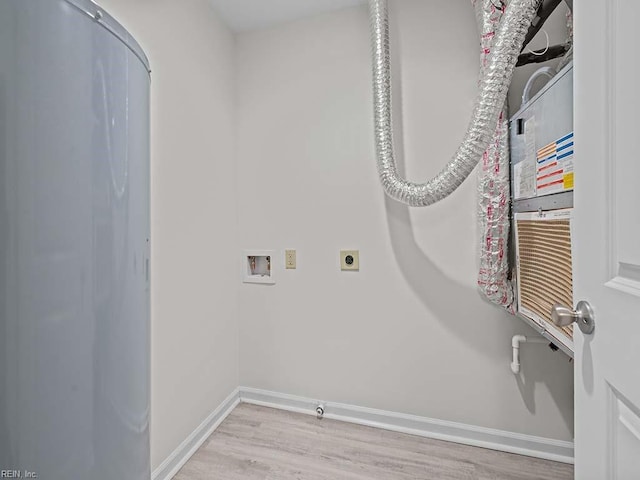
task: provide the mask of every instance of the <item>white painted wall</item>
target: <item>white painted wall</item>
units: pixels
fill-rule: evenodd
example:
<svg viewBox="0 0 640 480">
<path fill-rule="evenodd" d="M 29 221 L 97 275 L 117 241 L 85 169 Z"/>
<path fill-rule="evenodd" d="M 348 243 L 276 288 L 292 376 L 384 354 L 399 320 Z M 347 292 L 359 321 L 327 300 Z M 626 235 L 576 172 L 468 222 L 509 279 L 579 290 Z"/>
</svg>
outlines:
<svg viewBox="0 0 640 480">
<path fill-rule="evenodd" d="M 482 301 L 475 290 L 476 266 L 475 179 L 468 181 L 452 197 L 428 209 L 410 209 L 386 199 L 378 183 L 373 150 L 369 31 L 366 7 L 359 7 L 237 36 L 239 248 L 298 249 L 298 270 L 284 271 L 282 255 L 275 264 L 279 281 L 275 286 L 247 285 L 240 286 L 240 377 L 241 385 L 566 440 L 572 439 L 572 369 L 565 355 L 531 344 L 523 348 L 523 379 L 518 380 L 510 373 L 511 335 L 518 333 L 533 334 L 524 324 Z M 404 164 L 409 178 L 421 181 L 439 171 L 463 137 L 474 100 L 478 70 L 478 42 L 473 10 L 467 1 L 393 0 L 393 41 L 400 55 L 396 57 L 396 105 L 403 107 L 397 146 L 404 145 Z M 361 272 L 339 272 L 338 249 L 360 249 Z"/>
<path fill-rule="evenodd" d="M 367 0 L 247 0 L 210 0 L 216 10 L 227 24 L 235 31 L 248 31 L 266 27 L 300 18 L 309 17 L 321 13 L 366 3 Z"/>
<path fill-rule="evenodd" d="M 238 385 L 237 290 L 237 259 L 228 253 L 237 251 L 237 226 L 234 154 L 234 39 L 227 27 L 219 20 L 207 0 L 101 0 L 101 4 L 131 31 L 149 56 L 152 70 L 152 334 L 152 468 L 156 468 Z"/>
</svg>

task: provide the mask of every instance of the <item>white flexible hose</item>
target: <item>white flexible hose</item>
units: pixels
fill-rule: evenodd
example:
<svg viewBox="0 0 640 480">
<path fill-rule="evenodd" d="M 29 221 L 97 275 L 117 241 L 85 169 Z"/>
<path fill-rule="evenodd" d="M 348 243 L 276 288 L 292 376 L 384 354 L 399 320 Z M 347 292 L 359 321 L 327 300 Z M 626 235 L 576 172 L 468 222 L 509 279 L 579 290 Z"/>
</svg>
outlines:
<svg viewBox="0 0 640 480">
<path fill-rule="evenodd" d="M 542 67 L 534 72 L 529 79 L 526 84 L 523 91 L 522 98 L 522 106 L 528 103 L 531 97 L 531 93 L 534 84 L 536 80 L 542 76 L 546 76 L 551 80 L 555 75 L 557 73 L 556 70 L 550 67 Z"/>
</svg>

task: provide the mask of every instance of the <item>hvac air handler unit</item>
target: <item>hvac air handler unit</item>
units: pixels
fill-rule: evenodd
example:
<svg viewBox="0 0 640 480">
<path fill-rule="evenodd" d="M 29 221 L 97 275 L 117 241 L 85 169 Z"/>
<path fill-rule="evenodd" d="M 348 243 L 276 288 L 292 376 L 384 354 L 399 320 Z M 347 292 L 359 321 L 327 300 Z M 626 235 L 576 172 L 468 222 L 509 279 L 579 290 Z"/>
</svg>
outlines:
<svg viewBox="0 0 640 480">
<path fill-rule="evenodd" d="M 573 305 L 572 245 L 571 231 L 574 179 L 573 90 L 573 65 L 569 64 L 554 76 L 540 92 L 529 100 L 525 98 L 522 107 L 510 120 L 512 200 L 518 315 L 543 335 L 568 354 L 573 355 L 573 335 L 572 326 L 561 328 L 554 325 L 551 319 L 552 306 L 558 303 Z M 537 72 L 548 73 L 550 69 L 542 69 Z"/>
</svg>

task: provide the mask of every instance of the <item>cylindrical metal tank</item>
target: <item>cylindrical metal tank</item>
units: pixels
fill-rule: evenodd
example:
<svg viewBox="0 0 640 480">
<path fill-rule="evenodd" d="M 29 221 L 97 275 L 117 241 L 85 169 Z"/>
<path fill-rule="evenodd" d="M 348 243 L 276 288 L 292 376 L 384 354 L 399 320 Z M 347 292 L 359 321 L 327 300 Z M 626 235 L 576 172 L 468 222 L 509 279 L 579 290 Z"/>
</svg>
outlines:
<svg viewBox="0 0 640 480">
<path fill-rule="evenodd" d="M 0 470 L 19 471 L 24 479 L 31 472 L 44 480 L 146 480 L 150 479 L 149 450 L 150 358 L 149 255 L 149 66 L 142 49 L 122 27 L 90 0 L 1 0 L 0 5 Z"/>
</svg>

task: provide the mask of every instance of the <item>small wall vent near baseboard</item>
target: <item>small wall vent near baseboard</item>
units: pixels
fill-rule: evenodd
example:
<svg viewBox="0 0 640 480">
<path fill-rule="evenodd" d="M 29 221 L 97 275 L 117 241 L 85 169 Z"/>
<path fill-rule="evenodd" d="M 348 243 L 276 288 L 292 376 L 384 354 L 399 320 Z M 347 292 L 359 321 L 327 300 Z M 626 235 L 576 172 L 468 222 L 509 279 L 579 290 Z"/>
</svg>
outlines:
<svg viewBox="0 0 640 480">
<path fill-rule="evenodd" d="M 516 253 L 519 312 L 533 320 L 563 344 L 573 350 L 573 333 L 572 326 L 564 328 L 556 327 L 551 320 L 551 308 L 557 303 L 573 306 L 573 288 L 571 238 L 571 208 L 557 211 L 515 213 L 516 239 Z"/>
</svg>

